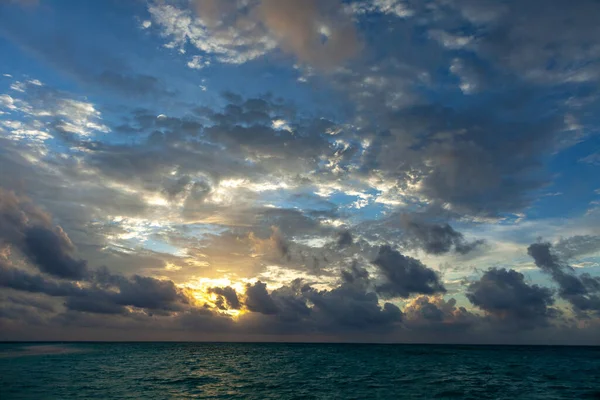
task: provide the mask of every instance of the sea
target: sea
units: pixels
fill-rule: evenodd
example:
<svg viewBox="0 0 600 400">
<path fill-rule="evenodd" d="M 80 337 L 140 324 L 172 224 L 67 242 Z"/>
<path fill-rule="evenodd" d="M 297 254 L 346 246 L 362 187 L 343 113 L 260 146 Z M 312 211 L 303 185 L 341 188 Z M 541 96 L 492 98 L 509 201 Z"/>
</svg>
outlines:
<svg viewBox="0 0 600 400">
<path fill-rule="evenodd" d="M 434 345 L 201 343 L 0 343 L 0 399 L 321 399 L 600 399 L 600 347 L 492 346 Z"/>
</svg>

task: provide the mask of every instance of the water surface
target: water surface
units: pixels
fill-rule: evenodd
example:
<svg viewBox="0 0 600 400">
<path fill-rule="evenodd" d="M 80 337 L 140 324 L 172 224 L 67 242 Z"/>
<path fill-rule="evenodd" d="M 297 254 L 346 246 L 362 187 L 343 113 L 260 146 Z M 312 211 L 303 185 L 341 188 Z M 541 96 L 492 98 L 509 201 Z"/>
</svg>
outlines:
<svg viewBox="0 0 600 400">
<path fill-rule="evenodd" d="M 600 347 L 460 346 L 412 345 L 302 344 L 148 343 L 22 344 L 0 344 L 0 399 L 189 399 L 436 399 L 600 399 Z"/>
</svg>

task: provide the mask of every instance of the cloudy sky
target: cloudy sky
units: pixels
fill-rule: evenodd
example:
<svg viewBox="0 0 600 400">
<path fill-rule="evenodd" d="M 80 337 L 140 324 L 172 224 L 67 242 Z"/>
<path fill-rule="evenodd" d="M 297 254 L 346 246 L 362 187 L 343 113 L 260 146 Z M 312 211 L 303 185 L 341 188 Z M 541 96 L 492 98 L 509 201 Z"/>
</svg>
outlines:
<svg viewBox="0 0 600 400">
<path fill-rule="evenodd" d="M 600 138 L 598 134 L 600 96 L 600 3 L 592 0 L 171 0 L 1 0 L 0 11 L 0 340 L 233 340 L 600 344 Z"/>
</svg>

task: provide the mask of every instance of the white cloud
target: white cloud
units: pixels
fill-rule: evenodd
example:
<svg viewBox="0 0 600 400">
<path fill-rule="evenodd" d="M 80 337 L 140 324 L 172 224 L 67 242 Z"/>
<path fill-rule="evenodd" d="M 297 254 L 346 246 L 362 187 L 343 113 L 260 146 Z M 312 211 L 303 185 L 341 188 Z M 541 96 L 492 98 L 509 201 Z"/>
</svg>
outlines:
<svg viewBox="0 0 600 400">
<path fill-rule="evenodd" d="M 352 7 L 355 13 L 360 14 L 368 12 L 380 12 L 386 14 L 394 15 L 401 18 L 407 18 L 413 16 L 414 12 L 406 5 L 404 1 L 398 0 L 368 0 L 366 1 L 358 2 L 353 4 Z"/>
<path fill-rule="evenodd" d="M 187 64 L 188 68 L 195 69 L 199 70 L 210 65 L 210 61 L 209 60 L 205 60 L 203 57 L 199 56 L 194 56 Z"/>
<path fill-rule="evenodd" d="M 182 53 L 186 52 L 185 48 L 188 43 L 205 53 L 214 55 L 217 60 L 224 63 L 239 64 L 252 60 L 265 54 L 276 47 L 275 41 L 260 31 L 256 24 L 246 21 L 239 26 L 220 30 L 215 33 L 211 32 L 206 22 L 194 15 L 192 10 L 183 10 L 168 4 L 156 3 L 148 7 L 153 19 L 162 29 L 162 35 L 171 40 L 164 46 L 171 48 L 176 48 Z"/>
<path fill-rule="evenodd" d="M 182 9 L 162 1 L 156 1 L 149 6 L 149 11 L 154 22 L 160 26 L 162 35 L 170 40 L 165 46 L 186 53 L 186 46 L 190 44 L 220 62 L 234 64 L 241 64 L 269 53 L 277 48 L 298 58 L 302 63 L 327 67 L 334 66 L 354 56 L 360 47 L 352 20 L 341 2 L 337 0 L 327 0 L 325 7 L 323 0 L 262 0 L 258 2 L 250 2 L 243 0 L 220 1 L 210 0 L 194 0 L 197 13 L 190 9 Z M 198 68 L 201 64 L 192 60 L 187 64 L 192 68 Z"/>
<path fill-rule="evenodd" d="M 15 82 L 12 86 L 18 93 L 22 93 L 23 98 L 15 98 L 7 94 L 0 95 L 0 106 L 13 112 L 18 120 L 3 121 L 4 126 L 11 130 L 14 139 L 34 139 L 38 141 L 43 141 L 53 137 L 48 131 L 47 125 L 52 122 L 55 128 L 62 129 L 67 132 L 82 136 L 89 136 L 96 132 L 108 133 L 110 129 L 101 122 L 102 118 L 101 114 L 92 103 L 71 99 L 60 93 L 44 88 L 42 83 L 38 79 L 25 82 Z M 52 121 L 46 120 L 52 117 Z"/>
<path fill-rule="evenodd" d="M 0 107 L 2 107 L 6 108 L 10 110 L 14 110 L 18 107 L 16 107 L 14 99 L 10 96 L 6 94 L 2 94 L 4 95 L 0 95 Z"/>
</svg>

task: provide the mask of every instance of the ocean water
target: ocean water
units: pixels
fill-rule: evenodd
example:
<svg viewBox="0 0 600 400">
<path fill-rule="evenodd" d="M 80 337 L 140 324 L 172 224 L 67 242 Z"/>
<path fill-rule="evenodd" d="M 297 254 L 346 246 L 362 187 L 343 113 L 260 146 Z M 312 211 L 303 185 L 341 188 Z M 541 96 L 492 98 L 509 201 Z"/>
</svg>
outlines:
<svg viewBox="0 0 600 400">
<path fill-rule="evenodd" d="M 234 399 L 549 399 L 600 399 L 600 348 L 588 347 L 468 346 L 320 344 L 146 343 L 12 344 L 0 344 L 0 399 Z"/>
</svg>

